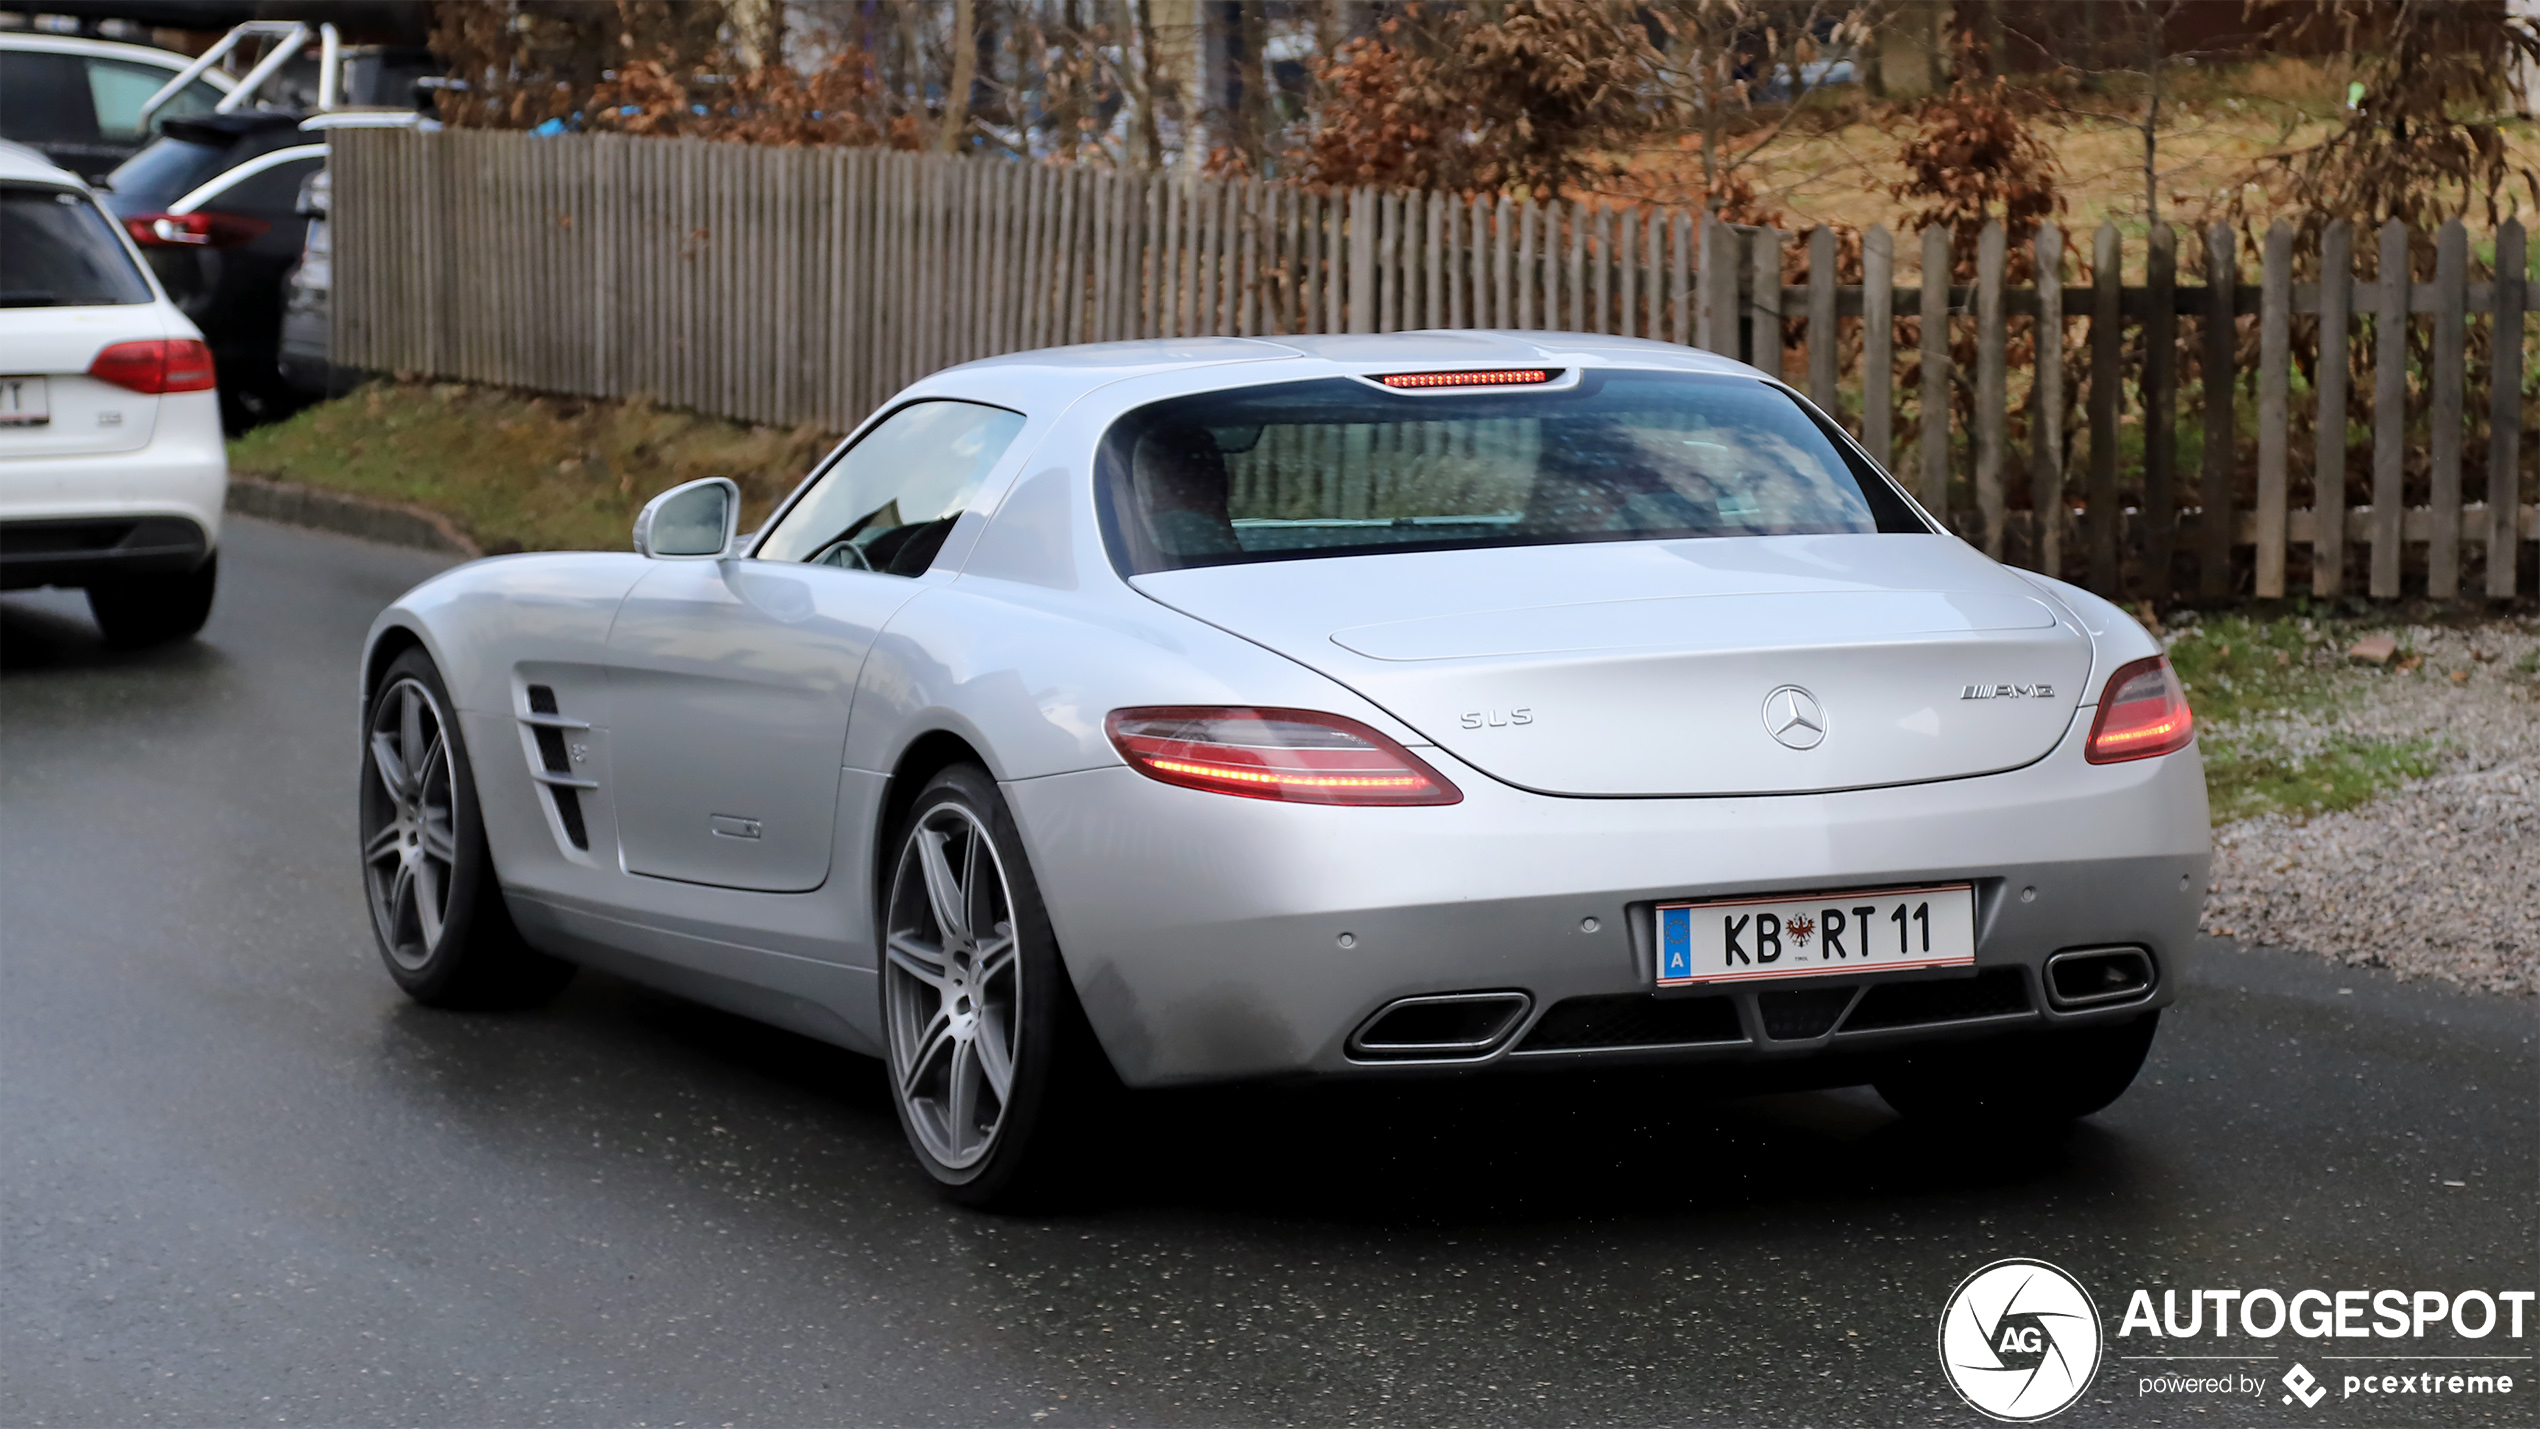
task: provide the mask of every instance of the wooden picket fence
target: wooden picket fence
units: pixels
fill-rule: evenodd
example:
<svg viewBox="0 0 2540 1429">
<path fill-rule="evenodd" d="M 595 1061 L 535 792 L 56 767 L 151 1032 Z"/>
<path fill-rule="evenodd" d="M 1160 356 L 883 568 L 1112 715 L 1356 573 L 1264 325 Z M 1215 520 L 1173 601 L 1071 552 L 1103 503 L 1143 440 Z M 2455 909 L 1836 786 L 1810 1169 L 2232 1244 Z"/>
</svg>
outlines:
<svg viewBox="0 0 2540 1429">
<path fill-rule="evenodd" d="M 2154 228 L 2135 285 L 2116 229 L 2092 234 L 2087 284 L 2066 284 L 2080 257 L 2052 224 L 2035 235 L 2033 285 L 2009 287 L 2010 251 L 1998 224 L 1979 239 L 1972 283 L 1921 283 L 1956 259 L 1946 230 L 1921 233 L 1915 282 L 1899 283 L 1895 236 L 1876 228 L 1862 238 L 1859 284 L 1838 283 L 1836 235 L 1737 228 L 1692 212 L 1367 189 L 1323 196 L 1256 181 L 1205 181 L 862 150 L 787 149 L 605 136 L 349 129 L 333 133 L 334 351 L 350 367 L 604 398 L 640 397 L 753 422 L 847 429 L 913 379 L 952 363 L 1043 346 L 1137 338 L 1488 327 L 1649 337 L 1732 355 L 1784 377 L 1844 423 L 1958 531 L 1996 555 L 2125 597 L 2340 594 L 2510 597 L 2533 587 L 2525 545 L 2540 538 L 2524 457 L 2525 234 L 2502 225 L 2481 277 L 2460 224 L 2442 230 L 2431 283 L 2353 276 L 2355 234 L 2328 224 L 2316 281 L 2296 282 L 2290 231 L 2266 234 L 2251 284 L 2230 229 L 2200 235 L 2202 283 L 2180 283 L 2176 231 Z M 2324 341 L 2305 383 L 2290 359 L 2296 322 L 2319 334 L 2371 333 L 2371 361 L 2350 372 L 2345 341 Z M 2408 236 L 2394 224 L 2372 238 L 2372 275 L 2406 272 Z M 2349 397 L 2369 382 L 2369 432 L 2350 432 Z M 1954 418 L 1922 393 L 1962 390 L 1971 420 Z M 2180 370 L 2190 358 L 2201 372 L 2181 431 Z M 2407 335 L 2421 321 L 2431 346 L 2412 369 Z M 1955 371 L 1951 339 L 1973 343 L 1972 371 Z M 2177 468 L 2182 437 L 2198 439 L 2195 471 Z M 2243 327 L 2255 327 L 2255 370 L 2241 364 Z M 2467 357 L 2482 333 L 2490 360 L 2474 375 Z"/>
</svg>

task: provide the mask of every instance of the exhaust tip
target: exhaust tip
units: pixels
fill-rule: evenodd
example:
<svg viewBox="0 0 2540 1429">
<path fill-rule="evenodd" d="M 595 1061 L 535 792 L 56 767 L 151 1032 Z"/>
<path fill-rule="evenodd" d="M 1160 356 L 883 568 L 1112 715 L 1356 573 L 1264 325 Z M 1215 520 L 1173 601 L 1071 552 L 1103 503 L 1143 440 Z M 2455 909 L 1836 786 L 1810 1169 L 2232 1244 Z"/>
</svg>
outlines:
<svg viewBox="0 0 2540 1429">
<path fill-rule="evenodd" d="M 1521 991 L 1416 996 L 1391 1002 L 1368 1019 L 1350 1039 L 1346 1049 L 1355 1059 L 1382 1060 L 1476 1058 L 1488 1055 L 1511 1036 L 1531 1006 L 1531 997 Z"/>
<path fill-rule="evenodd" d="M 2069 1010 L 2136 1000 L 2151 994 L 2157 977 L 2148 950 L 2137 947 L 2070 949 L 2051 956 L 2046 962 L 2044 980 L 2049 999 L 2056 1008 Z"/>
</svg>

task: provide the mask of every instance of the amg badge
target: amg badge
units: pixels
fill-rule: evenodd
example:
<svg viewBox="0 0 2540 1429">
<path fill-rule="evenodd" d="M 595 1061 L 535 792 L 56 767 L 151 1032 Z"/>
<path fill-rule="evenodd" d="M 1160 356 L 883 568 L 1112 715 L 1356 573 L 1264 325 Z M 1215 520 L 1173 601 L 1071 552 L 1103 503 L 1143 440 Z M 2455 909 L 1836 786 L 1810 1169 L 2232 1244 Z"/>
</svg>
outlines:
<svg viewBox="0 0 2540 1429">
<path fill-rule="evenodd" d="M 1998 699 L 2046 699 L 2054 697 L 2054 688 L 2051 684 L 2040 683 L 2036 684 L 1971 684 L 1963 686 L 1960 697 L 1962 701 Z"/>
</svg>

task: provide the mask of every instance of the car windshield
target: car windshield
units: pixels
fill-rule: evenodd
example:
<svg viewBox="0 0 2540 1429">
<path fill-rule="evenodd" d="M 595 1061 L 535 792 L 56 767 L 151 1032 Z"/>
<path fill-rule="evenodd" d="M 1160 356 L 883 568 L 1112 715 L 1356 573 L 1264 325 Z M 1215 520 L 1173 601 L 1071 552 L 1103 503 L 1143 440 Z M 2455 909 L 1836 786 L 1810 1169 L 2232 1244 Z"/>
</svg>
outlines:
<svg viewBox="0 0 2540 1429">
<path fill-rule="evenodd" d="M 1106 536 L 1127 573 L 1283 559 L 1464 547 L 1766 535 L 1928 531 L 1906 500 L 1787 393 L 1753 378 L 1592 369 L 1566 389 L 1397 393 L 1346 377 L 1251 387 L 1169 400 L 1131 411 L 1108 432 L 1099 458 Z"/>
<path fill-rule="evenodd" d="M 0 308 L 121 305 L 151 302 L 153 293 L 105 216 L 84 196 L 59 188 L 0 185 Z"/>
</svg>

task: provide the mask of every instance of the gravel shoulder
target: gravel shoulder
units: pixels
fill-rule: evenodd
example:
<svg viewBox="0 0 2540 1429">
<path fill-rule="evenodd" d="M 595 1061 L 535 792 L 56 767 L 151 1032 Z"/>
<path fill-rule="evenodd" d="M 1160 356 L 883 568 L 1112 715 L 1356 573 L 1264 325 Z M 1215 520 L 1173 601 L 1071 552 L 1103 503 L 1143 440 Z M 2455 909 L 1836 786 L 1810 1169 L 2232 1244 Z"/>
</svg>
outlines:
<svg viewBox="0 0 2540 1429">
<path fill-rule="evenodd" d="M 2403 654 L 2389 669 L 2358 665 L 2339 669 L 2330 679 L 2330 698 L 2311 708 L 2272 711 L 2263 716 L 2267 737 L 2288 745 L 2352 738 L 2428 749 L 2436 767 L 2431 776 L 2402 782 L 2355 808 L 2306 816 L 2271 813 L 2218 826 L 2204 926 L 2217 936 L 2314 952 L 2343 963 L 2391 968 L 2403 978 L 2428 977 L 2498 994 L 2540 994 L 2540 675 L 2540 623 L 2526 618 L 2455 627 L 2409 626 L 2389 629 Z"/>
</svg>

